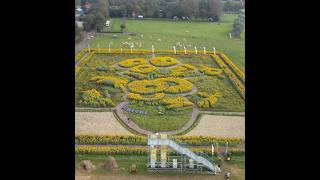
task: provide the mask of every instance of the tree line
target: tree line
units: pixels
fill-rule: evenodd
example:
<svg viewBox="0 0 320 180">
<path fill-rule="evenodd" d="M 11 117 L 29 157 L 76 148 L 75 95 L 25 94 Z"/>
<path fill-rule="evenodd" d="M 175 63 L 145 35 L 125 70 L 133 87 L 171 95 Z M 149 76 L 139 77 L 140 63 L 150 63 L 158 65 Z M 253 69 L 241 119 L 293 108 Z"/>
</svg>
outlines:
<svg viewBox="0 0 320 180">
<path fill-rule="evenodd" d="M 221 15 L 223 11 L 223 4 L 221 0 L 109 0 L 110 4 L 110 17 L 134 17 L 137 15 L 142 15 L 148 18 L 172 18 L 175 16 L 179 18 L 182 17 L 195 18 L 199 18 L 204 19 L 211 18 L 215 21 L 219 21 Z"/>
<path fill-rule="evenodd" d="M 243 4 L 244 0 L 240 1 L 241 0 L 229 0 L 222 2 L 222 0 L 75 0 L 76 6 L 80 6 L 84 7 L 89 4 L 90 6 L 84 17 L 83 22 L 83 30 L 90 31 L 94 30 L 98 32 L 102 31 L 107 18 L 112 17 L 128 17 L 133 18 L 142 15 L 146 18 L 169 18 L 178 17 L 176 18 L 188 17 L 188 19 L 206 19 L 210 18 L 210 20 L 215 21 L 220 21 L 220 18 L 224 11 L 227 12 L 239 12 L 243 7 L 242 2 Z"/>
</svg>

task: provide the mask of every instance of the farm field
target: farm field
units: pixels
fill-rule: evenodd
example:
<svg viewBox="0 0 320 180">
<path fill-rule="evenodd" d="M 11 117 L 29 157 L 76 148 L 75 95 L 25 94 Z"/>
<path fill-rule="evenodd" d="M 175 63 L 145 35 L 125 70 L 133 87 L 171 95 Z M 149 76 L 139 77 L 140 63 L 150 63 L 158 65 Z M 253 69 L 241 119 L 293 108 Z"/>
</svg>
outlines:
<svg viewBox="0 0 320 180">
<path fill-rule="evenodd" d="M 220 24 L 207 22 L 193 21 L 189 23 L 184 21 L 160 20 L 126 20 L 125 22 L 127 27 L 126 31 L 132 33 L 137 33 L 134 36 L 127 33 L 122 34 L 120 33 L 102 33 L 97 35 L 94 39 L 90 41 L 90 45 L 92 48 L 100 46 L 102 48 L 107 48 L 109 43 L 111 44 L 111 48 L 130 48 L 131 44 L 136 49 L 146 49 L 151 50 L 151 46 L 154 45 L 155 50 L 172 50 L 172 46 L 176 46 L 178 50 L 183 50 L 183 45 L 189 50 L 193 50 L 196 45 L 201 52 L 205 46 L 208 50 L 212 50 L 213 46 L 219 51 L 226 53 L 243 71 L 245 68 L 245 54 L 244 50 L 245 46 L 244 37 L 244 33 L 241 39 L 229 39 L 229 34 L 232 29 L 233 20 L 238 16 L 234 15 L 223 15 Z M 111 30 L 116 31 L 120 30 L 119 26 L 123 20 L 118 18 L 113 18 Z M 117 35 L 117 38 L 113 38 L 113 35 Z"/>
<path fill-rule="evenodd" d="M 186 134 L 184 135 L 187 136 L 205 136 L 224 137 L 237 137 L 243 139 L 245 139 L 245 117 L 243 116 L 222 116 L 210 115 L 204 114 L 200 120 L 200 121 L 196 127 Z"/>
<path fill-rule="evenodd" d="M 119 123 L 114 116 L 112 112 L 76 112 L 75 115 L 75 134 L 78 135 L 84 134 L 101 135 L 133 135 Z"/>
</svg>

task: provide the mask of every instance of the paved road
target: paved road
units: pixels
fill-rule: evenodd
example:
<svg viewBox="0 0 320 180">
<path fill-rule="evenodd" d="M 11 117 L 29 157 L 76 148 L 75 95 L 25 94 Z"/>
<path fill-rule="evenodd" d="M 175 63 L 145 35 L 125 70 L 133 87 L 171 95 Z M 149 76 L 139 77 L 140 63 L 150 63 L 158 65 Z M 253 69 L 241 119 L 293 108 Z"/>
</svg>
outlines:
<svg viewBox="0 0 320 180">
<path fill-rule="evenodd" d="M 88 36 L 89 37 L 95 32 L 84 32 L 84 33 L 83 37 L 81 41 L 75 44 L 75 54 L 76 54 L 82 49 L 87 47 L 90 40 L 88 40 Z"/>
</svg>

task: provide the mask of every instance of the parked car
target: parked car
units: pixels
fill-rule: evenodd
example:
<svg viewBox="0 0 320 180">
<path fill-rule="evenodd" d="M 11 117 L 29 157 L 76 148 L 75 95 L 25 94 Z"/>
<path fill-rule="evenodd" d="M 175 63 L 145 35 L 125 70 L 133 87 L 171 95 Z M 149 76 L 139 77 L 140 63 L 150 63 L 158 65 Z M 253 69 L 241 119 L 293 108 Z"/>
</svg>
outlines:
<svg viewBox="0 0 320 180">
<path fill-rule="evenodd" d="M 139 15 L 137 16 L 139 19 L 143 19 L 143 15 Z"/>
<path fill-rule="evenodd" d="M 109 27 L 110 25 L 110 21 L 108 20 L 107 19 L 105 26 Z"/>
</svg>

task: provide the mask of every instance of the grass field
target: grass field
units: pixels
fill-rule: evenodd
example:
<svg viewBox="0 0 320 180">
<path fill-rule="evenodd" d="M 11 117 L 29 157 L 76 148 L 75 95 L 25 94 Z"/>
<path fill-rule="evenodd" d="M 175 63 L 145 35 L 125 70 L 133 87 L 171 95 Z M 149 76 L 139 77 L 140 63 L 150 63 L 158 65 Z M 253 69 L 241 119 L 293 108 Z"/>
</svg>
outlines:
<svg viewBox="0 0 320 180">
<path fill-rule="evenodd" d="M 194 174 L 176 173 L 153 173 L 147 172 L 146 162 L 148 161 L 147 156 L 140 156 L 116 155 L 114 156 L 119 166 L 119 170 L 114 171 L 103 169 L 101 166 L 105 161 L 107 157 L 106 155 L 75 155 L 75 167 L 78 167 L 82 160 L 89 160 L 96 166 L 96 170 L 86 175 L 111 176 L 115 177 L 125 175 L 130 175 L 130 179 L 140 175 L 147 175 L 150 179 L 155 178 L 159 176 L 168 178 L 181 177 L 193 179 L 223 179 L 223 176 L 201 175 Z M 228 168 L 232 168 L 232 179 L 244 179 L 244 156 L 233 156 L 232 161 L 227 164 Z M 131 164 L 136 164 L 137 168 L 137 174 L 129 174 L 129 168 Z"/>
<path fill-rule="evenodd" d="M 138 34 L 135 36 L 117 33 L 118 37 L 113 39 L 112 34 L 99 34 L 90 43 L 91 47 L 97 47 L 99 43 L 100 47 L 107 47 L 110 42 L 112 48 L 117 48 L 121 47 L 125 48 L 129 48 L 130 44 L 134 44 L 135 49 L 150 49 L 153 44 L 156 50 L 164 50 L 171 49 L 174 44 L 178 49 L 182 50 L 184 45 L 188 49 L 194 49 L 194 46 L 198 46 L 198 50 L 203 50 L 202 47 L 207 47 L 210 51 L 214 46 L 219 51 L 226 53 L 243 71 L 245 68 L 245 56 L 244 47 L 245 49 L 244 33 L 241 39 L 229 39 L 229 33 L 232 29 L 233 20 L 236 18 L 236 15 L 224 15 L 220 24 L 207 22 L 193 22 L 189 23 L 180 21 L 154 20 L 126 20 L 127 32 L 133 32 Z M 123 19 L 112 19 L 113 24 L 112 26 L 112 30 L 120 30 L 119 27 Z M 138 46 L 141 42 L 141 47 Z"/>
<path fill-rule="evenodd" d="M 128 117 L 132 119 L 137 125 L 143 129 L 145 129 L 153 132 L 164 131 L 170 131 L 179 129 L 183 127 L 190 119 L 192 111 L 192 108 L 187 110 L 177 111 L 166 111 L 165 114 L 161 115 L 158 114 L 158 111 L 156 106 L 148 106 L 144 105 L 140 106 L 136 103 L 129 105 L 130 108 L 136 109 L 140 109 L 144 110 L 148 112 L 147 116 L 134 113 L 126 113 Z"/>
</svg>

